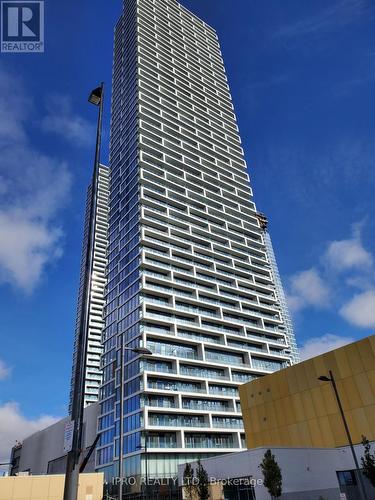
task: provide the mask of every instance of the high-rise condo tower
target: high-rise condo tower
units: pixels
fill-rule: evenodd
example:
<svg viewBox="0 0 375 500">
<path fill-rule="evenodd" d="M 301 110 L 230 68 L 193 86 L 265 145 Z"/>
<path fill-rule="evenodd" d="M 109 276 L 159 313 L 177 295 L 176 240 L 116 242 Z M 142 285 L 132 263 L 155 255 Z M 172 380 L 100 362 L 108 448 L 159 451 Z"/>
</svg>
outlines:
<svg viewBox="0 0 375 500">
<path fill-rule="evenodd" d="M 174 0 L 127 0 L 115 31 L 110 159 L 111 175 L 107 288 L 106 297 L 103 366 L 103 384 L 101 388 L 99 428 L 101 437 L 97 452 L 97 467 L 109 477 L 119 476 L 119 465 L 125 477 L 146 475 L 150 478 L 175 476 L 178 463 L 241 449 L 245 444 L 238 393 L 239 384 L 284 367 L 292 362 L 275 286 L 266 252 L 263 232 L 258 221 L 217 35 L 213 29 Z M 125 348 L 148 347 L 154 355 L 142 357 Z"/>
<path fill-rule="evenodd" d="M 270 268 L 275 287 L 276 296 L 279 302 L 281 316 L 285 326 L 286 340 L 289 347 L 290 355 L 294 364 L 300 362 L 300 357 L 295 336 L 293 322 L 289 309 L 278 267 L 270 234 L 268 230 L 268 218 L 263 214 L 258 212 L 258 217 L 260 225 L 263 230 L 263 236 L 268 260 L 270 264 Z"/>
<path fill-rule="evenodd" d="M 103 312 L 105 301 L 106 267 L 107 263 L 106 253 L 107 249 L 109 182 L 110 177 L 108 167 L 99 164 L 99 171 L 96 177 L 96 186 L 91 182 L 87 191 L 80 275 L 76 320 L 71 386 L 70 392 L 69 413 L 72 411 L 73 393 L 77 367 L 79 332 L 82 317 L 87 307 L 88 315 L 88 323 L 85 327 L 84 340 L 87 345 L 85 356 L 85 370 L 83 383 L 84 389 L 84 406 L 98 401 L 99 389 L 102 379 L 102 372 L 100 366 L 102 352 Z M 94 210 L 94 238 L 91 243 L 88 236 L 90 221 L 92 217 L 92 210 Z M 87 269 L 87 260 L 88 250 L 92 255 L 92 261 L 91 270 Z M 92 207 L 92 199 L 95 193 L 96 206 Z M 90 287 L 88 277 L 89 271 L 91 274 Z M 91 290 L 86 290 L 89 285 Z M 93 247 L 88 249 L 89 244 Z"/>
</svg>

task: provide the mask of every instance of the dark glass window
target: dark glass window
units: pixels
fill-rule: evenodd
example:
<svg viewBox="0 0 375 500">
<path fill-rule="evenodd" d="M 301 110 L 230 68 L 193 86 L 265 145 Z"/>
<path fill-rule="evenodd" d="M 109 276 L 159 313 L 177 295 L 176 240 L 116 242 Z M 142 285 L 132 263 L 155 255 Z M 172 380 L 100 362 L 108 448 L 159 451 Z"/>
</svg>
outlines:
<svg viewBox="0 0 375 500">
<path fill-rule="evenodd" d="M 343 486 L 353 486 L 357 484 L 357 481 L 355 476 L 354 471 L 338 471 L 337 474 L 338 480 L 340 485 Z"/>
</svg>

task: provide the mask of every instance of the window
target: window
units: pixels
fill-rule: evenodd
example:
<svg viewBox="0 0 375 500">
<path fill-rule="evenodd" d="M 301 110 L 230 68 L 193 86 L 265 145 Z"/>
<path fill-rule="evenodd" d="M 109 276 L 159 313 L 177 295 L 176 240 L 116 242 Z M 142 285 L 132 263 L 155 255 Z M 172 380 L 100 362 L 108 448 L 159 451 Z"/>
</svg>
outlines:
<svg viewBox="0 0 375 500">
<path fill-rule="evenodd" d="M 356 477 L 354 471 L 350 470 L 351 471 L 337 471 L 337 475 L 340 486 L 353 486 L 357 485 L 357 482 Z"/>
</svg>

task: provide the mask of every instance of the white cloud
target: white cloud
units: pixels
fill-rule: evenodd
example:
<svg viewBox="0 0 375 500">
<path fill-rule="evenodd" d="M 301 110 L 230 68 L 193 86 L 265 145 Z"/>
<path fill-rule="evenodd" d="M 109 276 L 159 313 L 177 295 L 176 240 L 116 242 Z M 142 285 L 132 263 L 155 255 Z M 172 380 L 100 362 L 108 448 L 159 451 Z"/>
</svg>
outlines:
<svg viewBox="0 0 375 500">
<path fill-rule="evenodd" d="M 364 328 L 375 328 L 375 290 L 367 290 L 367 291 L 357 294 L 340 309 L 340 313 L 347 321 L 356 326 Z"/>
<path fill-rule="evenodd" d="M 9 366 L 2 360 L 0 358 L 0 381 L 6 379 L 9 375 L 11 370 Z"/>
<path fill-rule="evenodd" d="M 294 275 L 290 279 L 290 291 L 288 295 L 288 303 L 290 308 L 295 312 L 309 306 L 323 308 L 327 306 L 329 302 L 331 293 L 329 287 L 322 279 L 316 269 L 313 268 L 308 270 L 302 271 Z"/>
<path fill-rule="evenodd" d="M 307 340 L 299 348 L 301 360 L 305 360 L 324 353 L 338 348 L 348 344 L 354 341 L 356 339 L 349 337 L 344 337 L 332 334 L 326 334 L 319 337 L 314 337 Z"/>
<path fill-rule="evenodd" d="M 86 146 L 91 144 L 95 136 L 95 129 L 94 125 L 73 112 L 73 107 L 70 99 L 68 96 L 60 95 L 54 95 L 49 98 L 47 102 L 47 115 L 42 119 L 41 126 L 44 131 L 56 133 L 73 143 L 80 146 Z"/>
<path fill-rule="evenodd" d="M 365 327 L 375 327 L 375 272 L 374 257 L 364 246 L 362 240 L 362 229 L 364 225 L 363 221 L 352 225 L 352 236 L 346 239 L 330 241 L 327 246 L 317 266 L 290 276 L 287 296 L 289 307 L 293 313 L 309 307 L 322 308 L 334 307 L 336 311 L 349 322 L 357 326 Z M 348 293 L 352 293 L 353 287 L 360 291 L 348 301 Z"/>
<path fill-rule="evenodd" d="M 333 30 L 344 27 L 355 22 L 361 21 L 364 17 L 369 18 L 374 18 L 374 12 L 373 5 L 365 0 L 337 0 L 339 1 L 329 3 L 327 7 L 319 9 L 316 14 L 313 12 L 304 18 L 301 18 L 289 24 L 283 25 L 273 33 L 273 38 L 291 38 L 311 36 L 321 36 Z"/>
<path fill-rule="evenodd" d="M 13 401 L 0 405 L 0 462 L 5 462 L 9 461 L 11 448 L 15 445 L 16 441 L 20 441 L 32 434 L 52 424 L 60 419 L 47 415 L 43 415 L 35 419 L 27 419 L 20 411 L 19 405 Z"/>
<path fill-rule="evenodd" d="M 329 244 L 324 258 L 331 268 L 337 271 L 343 271 L 353 269 L 361 270 L 362 269 L 370 269 L 373 265 L 373 258 L 370 252 L 365 249 L 361 240 L 359 228 L 356 229 L 353 238 L 343 240 L 333 241 Z"/>
<path fill-rule="evenodd" d="M 31 100 L 27 98 L 27 94 L 24 90 L 21 80 L 15 77 L 5 70 L 1 63 L 0 68 L 0 137 L 1 144 L 3 141 L 20 142 L 24 142 L 26 138 L 24 127 L 24 122 L 29 115 L 33 108 Z"/>
<path fill-rule="evenodd" d="M 0 208 L 0 283 L 7 283 L 19 288 L 28 293 L 32 291 L 38 283 L 47 265 L 62 253 L 62 232 L 60 226 L 56 221 L 56 215 L 66 201 L 71 185 L 71 176 L 65 163 L 43 154 L 34 147 L 28 137 L 26 125 L 31 116 L 33 105 L 21 80 L 7 71 L 0 64 L 0 153 L 1 157 L 0 172 L 1 191 Z"/>
<path fill-rule="evenodd" d="M 26 213 L 0 212 L 0 239 L 2 243 L 0 247 L 0 282 L 15 283 L 27 293 L 31 292 L 38 282 L 46 264 L 61 254 L 60 242 L 61 232 L 58 228 L 50 228 L 42 222 L 37 220 L 29 219 Z"/>
</svg>

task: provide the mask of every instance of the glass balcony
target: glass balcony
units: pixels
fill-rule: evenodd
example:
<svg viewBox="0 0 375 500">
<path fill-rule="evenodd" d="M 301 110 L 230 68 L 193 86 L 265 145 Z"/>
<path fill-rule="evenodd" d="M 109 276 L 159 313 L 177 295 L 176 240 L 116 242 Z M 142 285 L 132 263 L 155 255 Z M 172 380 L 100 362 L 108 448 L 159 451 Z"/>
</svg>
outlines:
<svg viewBox="0 0 375 500">
<path fill-rule="evenodd" d="M 186 297 L 192 297 L 192 293 L 190 292 L 184 291 L 177 289 L 174 288 L 173 290 L 173 294 L 177 296 Z"/>
<path fill-rule="evenodd" d="M 260 328 L 261 328 L 261 326 L 256 320 L 252 320 L 248 318 L 239 317 L 227 314 L 224 314 L 223 317 L 224 320 L 231 322 L 243 324 L 250 325 Z"/>
<path fill-rule="evenodd" d="M 185 437 L 185 444 L 186 448 L 234 448 L 233 440 L 232 436 L 220 435 L 209 435 L 201 434 L 191 435 L 187 434 Z"/>
<path fill-rule="evenodd" d="M 215 330 L 216 331 L 234 334 L 239 335 L 243 335 L 245 334 L 241 333 L 240 329 L 233 327 L 233 328 L 229 326 L 223 326 L 218 324 L 212 323 L 210 323 L 206 321 L 202 321 L 202 327 L 207 327 L 207 329 Z"/>
<path fill-rule="evenodd" d="M 165 344 L 160 342 L 156 342 L 148 340 L 147 342 L 147 346 L 154 354 L 158 354 L 177 357 L 180 357 L 188 359 L 199 359 L 195 348 L 184 346 L 172 344 Z"/>
<path fill-rule="evenodd" d="M 269 349 L 270 353 L 281 356 L 284 356 L 285 354 L 284 350 L 281 350 L 270 347 Z"/>
<path fill-rule="evenodd" d="M 174 408 L 178 407 L 175 403 L 174 399 L 173 397 L 163 396 L 144 396 L 142 402 L 141 406 L 143 407 L 146 406 L 162 408 Z"/>
<path fill-rule="evenodd" d="M 253 380 L 257 378 L 255 375 L 251 374 L 235 372 L 232 371 L 232 379 L 233 381 L 237 381 L 243 383 Z"/>
<path fill-rule="evenodd" d="M 149 425 L 154 426 L 184 427 L 196 427 L 198 428 L 203 427 L 207 427 L 210 425 L 205 420 L 203 416 L 172 415 L 156 414 L 149 414 Z"/>
<path fill-rule="evenodd" d="M 201 285 L 203 284 L 198 284 L 194 282 L 188 282 L 184 280 L 181 280 L 177 278 L 175 278 L 174 281 L 175 283 L 179 283 L 184 285 L 185 286 L 189 286 L 193 287 L 197 289 L 207 290 L 208 291 L 212 291 L 213 289 L 212 287 Z"/>
<path fill-rule="evenodd" d="M 225 281 L 218 278 L 214 278 L 210 276 L 206 275 L 202 275 L 202 274 L 197 272 L 196 275 L 199 278 L 215 283 L 219 284 L 223 284 L 229 286 L 233 283 L 231 282 Z"/>
<path fill-rule="evenodd" d="M 218 411 L 229 412 L 234 410 L 228 405 L 223 402 L 219 401 L 201 400 L 191 400 L 183 399 L 182 404 L 182 408 L 186 409 L 208 411 L 220 412 Z"/>
<path fill-rule="evenodd" d="M 194 319 L 187 318 L 183 318 L 169 314 L 158 313 L 147 311 L 146 312 L 145 317 L 160 320 L 160 319 L 171 322 L 175 322 L 181 324 L 192 324 L 196 323 Z"/>
<path fill-rule="evenodd" d="M 171 364 L 165 362 L 161 362 L 141 361 L 140 370 L 141 371 L 150 371 L 154 372 L 171 373 L 176 373 L 176 370 L 174 370 Z"/>
<path fill-rule="evenodd" d="M 233 355 L 224 353 L 214 352 L 213 352 L 206 350 L 205 354 L 206 360 L 207 361 L 221 362 L 231 364 L 239 365 L 243 365 L 244 363 L 242 356 L 243 355 Z"/>
<path fill-rule="evenodd" d="M 235 418 L 215 417 L 215 415 L 212 419 L 213 427 L 218 428 L 229 428 L 242 429 L 243 427 L 243 423 L 242 418 Z"/>
<path fill-rule="evenodd" d="M 141 272 L 141 276 L 143 274 L 146 276 L 148 276 L 160 279 L 168 280 L 170 279 L 168 275 L 163 274 L 148 270 L 144 270 Z"/>
<path fill-rule="evenodd" d="M 228 345 L 229 346 L 237 348 L 242 348 L 250 351 L 263 352 L 268 352 L 260 346 L 243 342 L 236 341 L 232 341 L 228 339 L 227 341 Z"/>
<path fill-rule="evenodd" d="M 172 259 L 180 262 L 185 263 L 196 266 L 202 267 L 208 269 L 212 269 L 212 266 L 204 264 L 200 262 L 187 259 L 180 257 L 178 257 L 174 255 L 172 258 Z"/>
<path fill-rule="evenodd" d="M 243 312 L 246 312 L 252 315 L 258 316 L 267 319 L 275 319 L 273 320 L 281 321 L 280 318 L 280 316 L 275 314 L 263 312 L 256 310 L 252 308 L 242 307 Z"/>
<path fill-rule="evenodd" d="M 238 389 L 233 387 L 229 387 L 216 385 L 210 385 L 209 388 L 209 393 L 212 394 L 216 394 L 226 396 L 233 396 L 238 397 L 239 393 Z"/>
<path fill-rule="evenodd" d="M 146 210 L 151 210 L 151 211 L 165 215 L 167 215 L 167 211 L 165 210 L 161 210 L 156 208 L 152 206 L 149 206 L 145 204 L 142 204 L 141 207 L 142 208 Z"/>
<path fill-rule="evenodd" d="M 265 335 L 259 334 L 260 335 L 253 334 L 249 334 L 249 333 L 245 336 L 247 336 L 247 338 L 256 340 L 265 339 L 270 341 L 274 343 L 281 344 L 285 345 L 285 342 L 283 338 L 276 338 Z"/>
<path fill-rule="evenodd" d="M 250 298 L 239 295 L 229 292 L 223 291 L 223 289 L 220 293 L 225 296 L 229 297 L 233 299 L 236 299 L 242 302 L 247 301 L 245 302 L 256 303 L 258 302 L 254 299 L 250 299 Z"/>
<path fill-rule="evenodd" d="M 215 299 L 210 298 L 205 296 L 200 296 L 200 300 L 201 300 L 206 303 L 214 304 L 215 305 L 233 309 L 235 309 L 239 310 L 241 308 L 237 305 L 233 304 Z"/>
<path fill-rule="evenodd" d="M 273 290 L 271 288 L 264 285 L 262 285 L 264 289 L 265 288 L 269 288 L 271 292 L 272 293 L 268 294 L 262 292 L 258 290 L 251 290 L 252 293 L 268 298 L 272 298 L 273 299 L 275 298 Z M 239 284 L 238 289 L 238 290 L 242 290 L 248 292 L 250 291 L 248 288 L 242 287 Z"/>
<path fill-rule="evenodd" d="M 182 337 L 183 337 L 195 340 L 202 342 L 206 342 L 218 344 L 223 344 L 224 342 L 223 338 L 202 334 L 188 331 L 178 330 L 177 334 Z"/>
<path fill-rule="evenodd" d="M 148 231 L 155 232 L 159 234 L 161 234 L 165 236 L 168 236 L 168 228 L 166 231 L 162 231 L 155 228 L 151 226 L 147 226 L 146 224 L 143 224 L 142 227 Z"/>
<path fill-rule="evenodd" d="M 206 368 L 186 367 L 188 366 L 180 365 L 180 373 L 183 375 L 187 375 L 194 376 L 202 378 L 215 379 L 228 379 L 228 377 L 223 370 L 218 370 Z"/>
<path fill-rule="evenodd" d="M 156 435 L 152 434 L 148 434 L 148 437 L 147 442 L 148 448 L 176 448 L 177 446 L 177 442 L 175 434 L 171 434 L 161 433 Z"/>
<path fill-rule="evenodd" d="M 155 249 L 151 249 L 147 247 L 140 248 L 148 253 L 156 255 L 159 255 L 165 257 L 169 257 L 169 253 L 163 252 Z"/>
<path fill-rule="evenodd" d="M 144 331 L 147 333 L 166 334 L 170 334 L 171 332 L 170 328 L 165 328 L 157 326 L 155 326 L 151 324 L 147 324 L 143 326 L 143 330 L 140 331 Z"/>
<path fill-rule="evenodd" d="M 256 358 L 252 357 L 252 366 L 254 369 L 258 369 L 270 371 L 276 371 L 288 366 L 286 362 L 272 361 L 260 358 Z"/>
<path fill-rule="evenodd" d="M 189 275 L 193 275 L 195 274 L 191 271 L 180 267 L 167 264 L 146 257 L 145 261 L 145 264 L 149 264 L 158 267 L 162 269 L 178 271 L 178 272 Z"/>
<path fill-rule="evenodd" d="M 161 380 L 148 380 L 148 388 L 155 389 L 164 390 L 185 392 L 204 393 L 206 392 L 199 383 L 192 383 L 175 381 Z"/>
<path fill-rule="evenodd" d="M 214 311 L 213 311 L 205 309 L 199 307 L 191 306 L 176 304 L 175 308 L 182 311 L 187 312 L 203 315 L 212 317 L 216 317 L 219 315 Z"/>
<path fill-rule="evenodd" d="M 195 323 L 195 320 L 191 319 L 183 319 L 179 317 L 176 317 L 175 320 L 177 324 L 190 324 Z"/>
<path fill-rule="evenodd" d="M 147 296 L 148 297 L 145 297 L 141 298 L 141 303 L 143 300 L 147 303 L 162 305 L 164 306 L 171 307 L 171 304 L 169 304 L 169 300 L 167 299 L 160 298 Z"/>
</svg>

